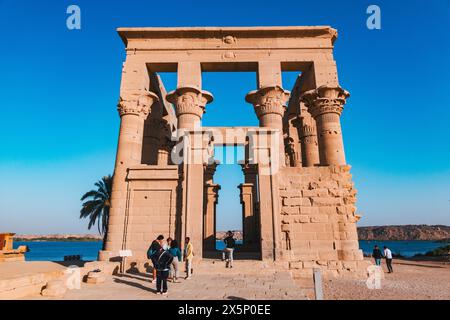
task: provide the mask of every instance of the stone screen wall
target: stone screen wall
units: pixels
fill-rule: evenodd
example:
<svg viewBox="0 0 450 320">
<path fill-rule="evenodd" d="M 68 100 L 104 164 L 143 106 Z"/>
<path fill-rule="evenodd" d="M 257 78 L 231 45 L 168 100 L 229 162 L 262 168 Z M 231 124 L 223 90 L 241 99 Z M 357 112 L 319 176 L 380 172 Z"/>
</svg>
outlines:
<svg viewBox="0 0 450 320">
<path fill-rule="evenodd" d="M 353 185 L 349 166 L 331 166 L 323 167 L 318 166 L 314 167 L 286 167 L 279 173 L 279 182 L 281 209 L 281 219 L 282 244 L 290 262 L 290 268 L 299 276 L 311 276 L 314 268 L 321 268 L 326 275 L 338 276 L 344 273 L 356 274 L 365 272 L 367 265 L 359 248 L 356 226 L 356 222 L 359 218 L 356 214 L 356 190 Z"/>
</svg>

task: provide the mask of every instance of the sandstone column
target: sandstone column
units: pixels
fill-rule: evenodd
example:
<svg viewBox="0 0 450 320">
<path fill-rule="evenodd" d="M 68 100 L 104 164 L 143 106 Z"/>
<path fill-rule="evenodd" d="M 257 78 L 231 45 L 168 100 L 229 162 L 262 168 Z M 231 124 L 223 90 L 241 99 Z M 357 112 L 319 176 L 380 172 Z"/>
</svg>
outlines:
<svg viewBox="0 0 450 320">
<path fill-rule="evenodd" d="M 254 206 L 253 191 L 254 185 L 251 183 L 243 183 L 238 186 L 240 190 L 240 200 L 242 205 L 243 225 L 243 240 L 244 238 L 243 249 L 248 250 L 256 249 L 256 243 L 255 239 L 256 229 L 254 212 L 255 212 Z"/>
<path fill-rule="evenodd" d="M 170 127 L 168 123 L 165 119 L 160 119 L 158 129 L 159 137 L 158 135 L 157 156 L 157 164 L 160 166 L 166 166 L 171 164 L 170 153 L 172 148 L 174 144 L 171 138 L 171 134 Z"/>
<path fill-rule="evenodd" d="M 305 92 L 302 97 L 303 101 L 307 104 L 308 110 L 316 121 L 319 147 L 320 165 L 326 166 L 331 165 L 345 165 L 346 162 L 345 157 L 340 120 L 340 116 L 347 98 L 349 97 L 349 93 L 345 90 L 339 87 L 331 86 L 321 86 L 319 88 Z"/>
<path fill-rule="evenodd" d="M 301 104 L 300 113 L 299 117 L 300 123 L 299 129 L 301 142 L 302 165 L 305 167 L 310 167 L 319 164 L 319 153 L 317 137 L 316 125 L 315 121 L 311 116 L 303 102 Z"/>
<path fill-rule="evenodd" d="M 218 193 L 221 188 L 219 184 L 209 183 L 205 185 L 205 200 L 204 211 L 203 240 L 203 250 L 211 252 L 215 251 L 216 239 L 216 207 L 218 200 L 219 195 Z"/>
<path fill-rule="evenodd" d="M 301 137 L 299 127 L 301 126 L 301 122 L 297 115 L 295 115 L 288 121 L 289 129 L 288 140 L 290 146 L 286 146 L 290 156 L 291 166 L 298 167 L 302 167 L 302 158 Z"/>
<path fill-rule="evenodd" d="M 252 186 L 251 187 L 251 200 L 252 198 L 251 206 L 247 204 L 247 210 L 244 220 L 243 228 L 244 234 L 244 243 L 247 249 L 254 251 L 259 250 L 260 234 L 259 206 L 257 185 L 258 181 L 258 170 L 257 165 L 246 163 L 241 164 L 242 170 L 244 174 L 245 180 L 244 186 Z M 249 187 L 246 187 L 245 191 L 249 189 Z"/>
<path fill-rule="evenodd" d="M 260 237 L 262 260 L 278 260 L 280 257 L 280 234 L 279 221 L 278 182 L 278 175 L 279 167 L 285 166 L 285 150 L 283 132 L 283 123 L 282 118 L 285 111 L 285 104 L 290 95 L 289 91 L 285 91 L 279 84 L 274 86 L 264 86 L 257 90 L 250 92 L 246 97 L 246 101 L 253 104 L 256 113 L 260 123 L 260 127 L 271 129 L 276 129 L 278 132 L 278 148 L 273 149 L 272 144 L 264 146 L 259 142 L 257 159 L 258 165 L 258 184 L 260 209 L 259 214 L 261 226 L 260 227 Z M 259 161 L 270 156 L 270 164 Z"/>
<path fill-rule="evenodd" d="M 273 129 L 277 129 L 279 132 L 279 162 L 282 167 L 285 162 L 285 151 L 283 133 L 283 123 L 282 118 L 285 111 L 285 104 L 289 98 L 289 91 L 284 90 L 281 86 L 275 85 L 277 86 L 267 86 L 257 90 L 251 91 L 245 98 L 247 102 L 253 104 L 257 116 L 259 120 L 260 127 Z M 270 154 L 271 158 L 273 159 L 274 155 Z"/>
<path fill-rule="evenodd" d="M 213 100 L 213 96 L 208 92 L 197 88 L 193 86 L 178 87 L 175 91 L 169 93 L 166 98 L 170 103 L 174 104 L 178 120 L 178 129 L 194 129 L 199 127 L 201 122 L 202 117 L 205 112 L 205 106 Z"/>
<path fill-rule="evenodd" d="M 218 202 L 218 192 L 220 189 L 220 185 L 214 184 L 213 177 L 219 163 L 220 162 L 216 161 L 209 165 L 204 165 L 204 178 L 205 182 L 204 189 L 204 201 L 203 234 L 203 245 L 204 251 L 210 251 L 210 252 L 215 250 L 216 231 L 216 206 Z"/>
<path fill-rule="evenodd" d="M 106 244 L 106 250 L 115 254 L 123 247 L 126 237 L 124 233 L 126 225 L 126 212 L 127 184 L 126 177 L 128 167 L 141 164 L 144 122 L 150 111 L 152 104 L 158 100 L 157 94 L 144 90 L 129 90 L 122 92 L 118 106 L 118 109 L 121 120 L 119 137 L 111 198 L 111 205 L 108 229 L 108 238 Z"/>
<path fill-rule="evenodd" d="M 184 145 L 187 146 L 184 157 L 183 170 L 183 200 L 181 234 L 182 238 L 186 236 L 190 237 L 196 252 L 196 259 L 202 259 L 203 229 L 203 200 L 204 184 L 203 167 L 205 147 L 203 145 L 201 126 L 201 119 L 205 111 L 206 104 L 212 101 L 213 97 L 209 92 L 198 89 L 197 86 L 186 85 L 178 88 L 166 96 L 167 101 L 174 104 L 178 121 L 178 134 L 181 139 L 188 139 Z M 185 75 L 183 71 L 180 75 L 180 68 L 179 71 L 179 85 Z M 180 239 L 183 244 L 184 239 Z"/>
</svg>

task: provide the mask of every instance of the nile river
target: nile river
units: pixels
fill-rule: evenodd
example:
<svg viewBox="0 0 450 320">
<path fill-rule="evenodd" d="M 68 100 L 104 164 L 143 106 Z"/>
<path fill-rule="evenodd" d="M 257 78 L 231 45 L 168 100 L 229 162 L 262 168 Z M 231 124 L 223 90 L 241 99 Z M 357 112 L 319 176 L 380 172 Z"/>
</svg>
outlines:
<svg viewBox="0 0 450 320">
<path fill-rule="evenodd" d="M 101 240 L 96 242 L 15 242 L 14 247 L 16 248 L 20 245 L 27 245 L 31 251 L 26 254 L 26 261 L 62 261 L 66 255 L 81 255 L 83 260 L 96 260 L 98 251 L 102 248 L 102 244 Z M 425 253 L 439 247 L 445 244 L 432 241 L 360 241 L 360 247 L 364 253 L 371 253 L 374 245 L 377 244 L 381 247 L 386 245 L 391 249 L 393 253 L 400 254 L 406 257 L 410 257 L 420 253 Z M 216 248 L 220 250 L 223 249 L 223 241 L 217 241 Z M 235 254 L 239 254 L 238 249 Z"/>
</svg>

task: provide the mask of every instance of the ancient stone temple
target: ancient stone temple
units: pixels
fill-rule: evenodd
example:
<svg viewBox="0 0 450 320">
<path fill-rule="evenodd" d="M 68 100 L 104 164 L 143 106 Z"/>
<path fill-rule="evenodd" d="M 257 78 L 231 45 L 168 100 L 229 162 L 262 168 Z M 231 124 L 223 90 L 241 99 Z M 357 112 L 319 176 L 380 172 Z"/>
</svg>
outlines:
<svg viewBox="0 0 450 320">
<path fill-rule="evenodd" d="M 241 195 L 244 241 L 236 254 L 247 254 L 250 258 L 267 262 L 303 275 L 311 275 L 313 268 L 321 268 L 326 275 L 363 274 L 367 265 L 359 248 L 356 227 L 358 217 L 355 206 L 356 194 L 345 156 L 340 119 L 349 93 L 339 85 L 333 51 L 337 31 L 328 26 L 310 27 L 119 28 L 119 33 L 126 47 L 126 60 L 123 66 L 118 110 L 121 121 L 114 176 L 111 208 L 106 248 L 100 255 L 100 259 L 115 259 L 120 250 L 129 249 L 134 254 L 127 262 L 146 263 L 146 251 L 152 240 L 160 234 L 173 237 L 181 242 L 188 235 L 195 246 L 196 262 L 215 255 L 215 213 L 221 188 L 214 180 L 215 169 L 220 165 L 214 158 L 214 146 L 244 146 L 246 159 L 241 163 L 246 182 L 239 186 Z M 202 87 L 202 72 L 225 72 L 248 71 L 257 73 L 255 89 L 243 97 L 259 119 L 259 127 L 203 127 L 201 120 L 215 94 Z M 173 72 L 177 74 L 177 88 L 167 93 L 158 72 Z M 284 88 L 281 80 L 283 71 L 299 72 L 294 88 Z"/>
</svg>

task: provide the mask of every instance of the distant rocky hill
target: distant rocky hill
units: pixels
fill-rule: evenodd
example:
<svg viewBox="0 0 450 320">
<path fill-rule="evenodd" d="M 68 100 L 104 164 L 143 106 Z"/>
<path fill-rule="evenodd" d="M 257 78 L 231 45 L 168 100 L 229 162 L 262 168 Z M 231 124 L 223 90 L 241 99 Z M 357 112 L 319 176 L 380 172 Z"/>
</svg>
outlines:
<svg viewBox="0 0 450 320">
<path fill-rule="evenodd" d="M 234 239 L 238 240 L 242 240 L 243 239 L 243 235 L 242 231 L 236 230 L 232 232 L 234 233 Z M 227 231 L 220 231 L 216 232 L 216 238 L 217 240 L 221 240 L 225 238 L 226 234 Z"/>
<path fill-rule="evenodd" d="M 426 240 L 433 241 L 446 239 L 450 239 L 450 226 L 440 225 L 400 225 L 398 226 L 381 226 L 359 227 L 358 232 L 359 240 Z"/>
<path fill-rule="evenodd" d="M 26 235 L 14 235 L 14 241 L 97 241 L 102 240 L 102 236 L 93 234 L 60 234 L 38 235 L 33 235 L 30 234 Z"/>
<path fill-rule="evenodd" d="M 440 225 L 400 225 L 398 226 L 380 226 L 358 227 L 358 232 L 359 240 L 424 240 L 435 241 L 447 239 L 450 239 L 450 226 Z M 14 240 L 17 241 L 97 241 L 102 240 L 102 236 L 93 234 L 53 234 L 49 235 L 15 235 Z M 236 230 L 234 231 L 234 238 L 237 240 L 243 240 L 243 235 L 242 231 Z M 218 231 L 216 237 L 219 241 L 225 237 L 226 231 Z"/>
</svg>

